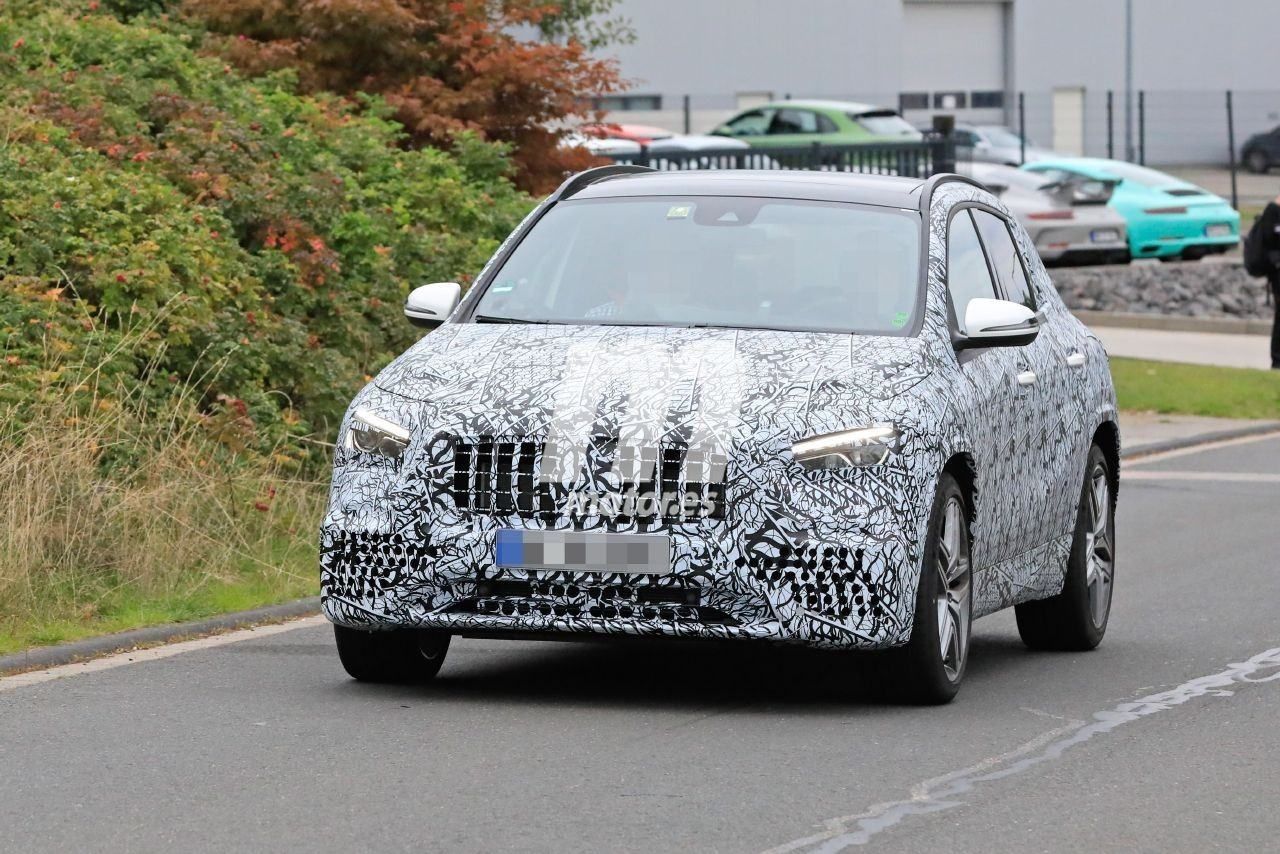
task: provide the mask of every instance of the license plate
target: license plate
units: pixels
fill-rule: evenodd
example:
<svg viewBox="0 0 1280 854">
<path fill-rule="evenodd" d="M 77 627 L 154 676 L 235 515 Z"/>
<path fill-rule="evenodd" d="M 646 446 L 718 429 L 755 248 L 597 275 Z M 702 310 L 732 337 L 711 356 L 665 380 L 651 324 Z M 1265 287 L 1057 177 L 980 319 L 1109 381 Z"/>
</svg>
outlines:
<svg viewBox="0 0 1280 854">
<path fill-rule="evenodd" d="M 1232 235 L 1232 229 L 1230 225 L 1226 224 L 1214 224 L 1206 227 L 1205 232 L 1206 236 L 1212 238 L 1228 237 Z"/>
<path fill-rule="evenodd" d="M 1100 229 L 1091 232 L 1091 241 L 1095 243 L 1113 243 L 1120 241 L 1120 235 L 1118 231 L 1114 229 Z"/>
<path fill-rule="evenodd" d="M 502 529 L 497 532 L 495 563 L 500 567 L 570 571 L 604 571 L 639 574 L 667 574 L 671 573 L 670 538 L 664 535 L 648 535 L 561 531 L 544 531 L 513 529 Z"/>
</svg>

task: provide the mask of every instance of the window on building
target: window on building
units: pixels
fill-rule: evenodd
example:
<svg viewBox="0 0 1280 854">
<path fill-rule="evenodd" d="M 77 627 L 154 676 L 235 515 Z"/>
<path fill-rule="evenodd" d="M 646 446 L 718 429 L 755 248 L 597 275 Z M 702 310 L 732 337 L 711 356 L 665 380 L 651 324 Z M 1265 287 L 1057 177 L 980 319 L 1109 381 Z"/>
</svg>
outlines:
<svg viewBox="0 0 1280 854">
<path fill-rule="evenodd" d="M 662 95 L 644 95 L 629 94 L 621 95 L 600 96 L 592 99 L 593 109 L 611 112 L 622 111 L 656 111 L 662 109 Z"/>
<path fill-rule="evenodd" d="M 974 109 L 1003 109 L 1005 104 L 1005 93 L 1002 91 L 974 91 L 971 95 L 971 104 Z"/>
<path fill-rule="evenodd" d="M 924 110 L 929 109 L 930 99 L 928 92 L 910 92 L 908 93 L 901 93 L 899 97 L 899 105 L 900 111 L 913 110 Z"/>
</svg>

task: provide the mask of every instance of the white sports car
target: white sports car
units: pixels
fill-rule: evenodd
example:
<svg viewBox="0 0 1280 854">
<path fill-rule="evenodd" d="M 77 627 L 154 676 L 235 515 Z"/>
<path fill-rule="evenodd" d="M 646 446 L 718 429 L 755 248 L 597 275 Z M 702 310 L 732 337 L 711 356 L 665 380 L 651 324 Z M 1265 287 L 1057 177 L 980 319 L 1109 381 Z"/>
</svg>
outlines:
<svg viewBox="0 0 1280 854">
<path fill-rule="evenodd" d="M 1119 435 L 1113 387 L 1102 344 L 1061 303 L 1024 231 L 991 193 L 959 175 L 914 179 L 803 172 L 663 172 L 613 165 L 576 175 L 536 209 L 495 254 L 463 301 L 453 282 L 422 286 L 405 303 L 410 320 L 436 328 L 381 372 L 354 400 L 342 426 L 322 535 L 321 598 L 347 672 L 364 681 L 417 681 L 436 675 L 453 636 L 627 635 L 792 642 L 827 648 L 883 650 L 903 690 L 922 702 L 952 698 L 965 674 L 972 619 L 1014 605 L 1022 638 L 1034 648 L 1087 649 L 1098 645 L 1108 624 L 1114 568 L 1114 505 L 1119 473 Z"/>
</svg>

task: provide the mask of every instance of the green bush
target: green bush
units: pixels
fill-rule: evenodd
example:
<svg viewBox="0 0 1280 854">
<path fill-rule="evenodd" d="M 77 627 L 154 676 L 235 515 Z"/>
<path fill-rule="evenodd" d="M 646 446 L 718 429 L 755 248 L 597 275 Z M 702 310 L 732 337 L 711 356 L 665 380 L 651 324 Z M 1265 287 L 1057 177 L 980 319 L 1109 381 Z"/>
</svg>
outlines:
<svg viewBox="0 0 1280 854">
<path fill-rule="evenodd" d="M 103 388 L 122 388 L 155 408 L 174 395 L 194 396 L 206 412 L 239 406 L 253 425 L 252 444 L 268 450 L 290 435 L 331 436 L 346 400 L 373 373 L 415 337 L 398 310 L 409 288 L 431 280 L 468 280 L 532 203 L 506 180 L 504 151 L 467 139 L 452 152 L 400 149 L 401 131 L 380 104 L 296 95 L 289 74 L 247 82 L 218 61 L 197 55 L 198 33 L 166 20 L 140 17 L 126 24 L 85 4 L 18 3 L 0 13 L 0 330 L 4 337 L 0 406 L 66 394 L 67 365 L 94 364 Z"/>
</svg>

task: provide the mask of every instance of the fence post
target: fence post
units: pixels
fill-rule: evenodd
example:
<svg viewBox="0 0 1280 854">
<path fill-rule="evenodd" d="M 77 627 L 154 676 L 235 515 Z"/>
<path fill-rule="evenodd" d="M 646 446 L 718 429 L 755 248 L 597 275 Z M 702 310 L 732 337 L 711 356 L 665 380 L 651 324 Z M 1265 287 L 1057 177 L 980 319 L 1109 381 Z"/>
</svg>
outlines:
<svg viewBox="0 0 1280 854">
<path fill-rule="evenodd" d="M 683 97 L 683 131 L 686 135 L 691 133 L 691 96 L 686 93 Z"/>
<path fill-rule="evenodd" d="M 1228 136 L 1229 158 L 1231 177 L 1232 207 L 1239 211 L 1237 166 L 1234 119 L 1233 92 L 1229 89 L 1226 94 L 1227 126 Z"/>
<path fill-rule="evenodd" d="M 1107 159 L 1114 159 L 1114 94 L 1113 90 L 1108 90 L 1106 100 L 1107 153 Z"/>
<path fill-rule="evenodd" d="M 1138 163 L 1145 166 L 1146 162 L 1145 157 L 1146 153 L 1145 148 L 1146 137 L 1145 108 L 1145 90 L 1140 90 L 1138 94 Z"/>
<path fill-rule="evenodd" d="M 641 144 L 639 153 L 636 160 L 634 161 L 636 165 L 645 166 L 649 166 L 649 148 L 647 144 Z"/>
<path fill-rule="evenodd" d="M 1026 127 L 1025 104 L 1025 92 L 1018 92 L 1018 114 L 1019 128 L 1020 150 L 1020 163 L 1025 165 L 1026 161 Z"/>
</svg>

